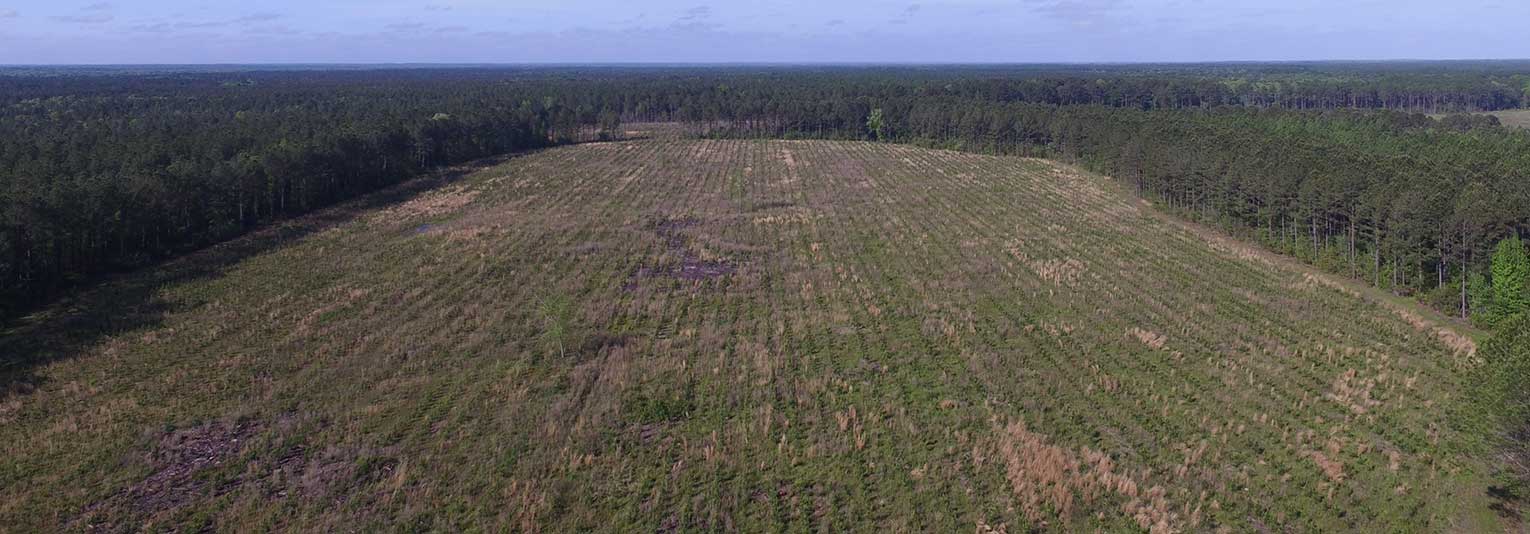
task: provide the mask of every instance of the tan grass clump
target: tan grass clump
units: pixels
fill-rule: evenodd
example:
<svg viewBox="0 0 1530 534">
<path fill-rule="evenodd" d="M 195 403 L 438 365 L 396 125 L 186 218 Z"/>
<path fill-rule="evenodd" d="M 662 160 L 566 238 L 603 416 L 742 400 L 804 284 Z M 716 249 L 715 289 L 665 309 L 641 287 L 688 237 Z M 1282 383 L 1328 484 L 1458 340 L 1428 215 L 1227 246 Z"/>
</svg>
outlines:
<svg viewBox="0 0 1530 534">
<path fill-rule="evenodd" d="M 751 221 L 753 225 L 768 225 L 801 224 L 806 224 L 812 222 L 821 216 L 800 208 L 788 213 L 775 214 L 753 218 Z"/>
<path fill-rule="evenodd" d="M 791 149 L 783 147 L 779 154 L 780 160 L 784 163 L 788 170 L 787 177 L 779 182 L 779 185 L 787 185 L 795 183 L 800 179 L 799 166 L 794 154 Z"/>
<path fill-rule="evenodd" d="M 1051 514 L 1068 523 L 1076 511 L 1089 506 L 1106 495 L 1114 495 L 1127 499 L 1121 510 L 1141 527 L 1155 533 L 1177 531 L 1178 515 L 1167 501 L 1165 489 L 1158 485 L 1142 491 L 1133 478 L 1118 471 L 1109 455 L 1086 447 L 1077 452 L 1051 443 L 1046 436 L 1028 430 L 1023 422 L 1017 421 L 997 430 L 999 434 L 998 456 L 1005 462 L 1005 476 L 1022 512 L 1035 522 Z"/>
<path fill-rule="evenodd" d="M 1335 379 L 1330 392 L 1326 393 L 1325 397 L 1348 408 L 1353 414 L 1360 415 L 1367 413 L 1370 409 L 1382 405 L 1381 401 L 1372 398 L 1372 392 L 1378 383 L 1377 378 L 1359 379 L 1356 369 L 1349 369 Z"/>
<path fill-rule="evenodd" d="M 1136 327 L 1134 327 L 1126 331 L 1127 336 L 1135 338 L 1144 344 L 1156 350 L 1162 350 L 1169 339 L 1166 336 Z"/>
<path fill-rule="evenodd" d="M 1312 451 L 1310 454 L 1314 462 L 1327 477 L 1336 484 L 1343 482 L 1346 476 L 1343 463 L 1337 460 L 1331 458 L 1323 452 L 1319 451 Z"/>
<path fill-rule="evenodd" d="M 384 210 L 375 216 L 376 221 L 404 221 L 436 217 L 454 212 L 472 202 L 480 192 L 476 189 L 470 189 L 464 186 L 455 186 L 427 193 L 396 206 Z"/>
<path fill-rule="evenodd" d="M 1071 258 L 1067 259 L 1052 259 L 1027 262 L 1028 266 L 1041 278 L 1061 286 L 1072 287 L 1076 286 L 1082 276 L 1085 269 L 1085 264 L 1078 260 Z"/>
<path fill-rule="evenodd" d="M 1299 289 L 1304 289 L 1316 287 L 1323 287 L 1334 290 L 1349 296 L 1357 298 L 1361 297 L 1360 293 L 1354 289 L 1334 279 L 1324 275 L 1311 273 L 1305 273 L 1303 281 L 1295 287 Z"/>
<path fill-rule="evenodd" d="M 1443 344 L 1454 351 L 1457 356 L 1474 357 L 1477 351 L 1477 345 L 1473 340 L 1448 328 L 1441 327 L 1430 321 L 1408 310 L 1398 306 L 1392 306 L 1394 312 L 1417 330 L 1433 333 L 1436 338 Z"/>
</svg>

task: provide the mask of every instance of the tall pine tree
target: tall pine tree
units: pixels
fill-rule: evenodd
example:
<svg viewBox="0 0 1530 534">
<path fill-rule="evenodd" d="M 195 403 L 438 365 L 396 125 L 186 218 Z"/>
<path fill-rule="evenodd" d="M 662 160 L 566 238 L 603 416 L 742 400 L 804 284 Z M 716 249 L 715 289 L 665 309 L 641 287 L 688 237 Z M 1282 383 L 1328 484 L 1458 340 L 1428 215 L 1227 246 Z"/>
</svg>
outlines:
<svg viewBox="0 0 1530 534">
<path fill-rule="evenodd" d="M 1530 310 L 1530 257 L 1527 253 L 1523 242 L 1516 235 L 1503 240 L 1498 244 L 1492 259 L 1492 284 L 1493 288 L 1492 307 L 1492 314 L 1497 321 L 1510 318 Z"/>
</svg>

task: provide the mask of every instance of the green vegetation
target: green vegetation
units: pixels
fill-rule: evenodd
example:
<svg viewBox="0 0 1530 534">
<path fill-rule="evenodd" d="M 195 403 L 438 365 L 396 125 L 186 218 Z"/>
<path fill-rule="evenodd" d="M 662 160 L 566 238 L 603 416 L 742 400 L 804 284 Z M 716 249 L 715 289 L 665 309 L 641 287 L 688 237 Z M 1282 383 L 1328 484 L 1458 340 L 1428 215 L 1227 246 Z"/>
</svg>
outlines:
<svg viewBox="0 0 1530 534">
<path fill-rule="evenodd" d="M 1488 468 L 1472 455 L 1471 439 L 1447 419 L 1470 401 L 1473 343 L 1372 291 L 1158 212 L 1111 180 L 1053 162 L 860 142 L 712 140 L 647 140 L 560 147 L 516 157 L 465 175 L 448 172 L 276 225 L 170 263 L 74 294 L 0 335 L 8 361 L 0 429 L 0 523 L 19 531 L 85 530 L 95 527 L 191 530 L 536 530 L 1246 531 L 1493 531 Z"/>
<path fill-rule="evenodd" d="M 1499 484 L 1493 492 L 1503 501 L 1498 505 L 1506 515 L 1518 516 L 1530 494 L 1530 256 L 1526 252 L 1524 243 L 1516 236 L 1500 241 L 1492 258 L 1492 283 L 1478 282 L 1480 303 L 1476 306 L 1488 310 L 1477 315 L 1482 322 L 1497 329 L 1483 345 L 1480 355 L 1482 363 L 1475 371 L 1473 412 L 1465 417 L 1467 421 L 1484 423 L 1488 456 Z"/>
<path fill-rule="evenodd" d="M 546 344 L 548 348 L 553 350 L 561 357 L 566 356 L 568 347 L 571 343 L 573 327 L 573 313 L 574 309 L 571 302 L 566 296 L 561 295 L 540 296 L 536 300 L 537 309 L 541 322 L 541 338 Z"/>
<path fill-rule="evenodd" d="M 872 134 L 874 140 L 884 140 L 888 138 L 887 133 L 884 114 L 882 108 L 875 108 L 870 112 L 867 122 L 867 128 Z"/>
<path fill-rule="evenodd" d="M 1500 505 L 1508 515 L 1518 516 L 1530 494 L 1530 314 L 1522 313 L 1502 320 L 1497 331 L 1482 347 L 1481 354 L 1484 363 L 1476 372 L 1474 419 L 1485 420 L 1488 431 L 1487 454 L 1498 484 L 1494 491 L 1502 501 Z"/>
<path fill-rule="evenodd" d="M 1492 301 L 1490 305 L 1492 316 L 1496 318 L 1510 318 L 1530 311 L 1530 258 L 1522 241 L 1516 236 L 1504 240 L 1499 243 L 1492 258 Z"/>
</svg>

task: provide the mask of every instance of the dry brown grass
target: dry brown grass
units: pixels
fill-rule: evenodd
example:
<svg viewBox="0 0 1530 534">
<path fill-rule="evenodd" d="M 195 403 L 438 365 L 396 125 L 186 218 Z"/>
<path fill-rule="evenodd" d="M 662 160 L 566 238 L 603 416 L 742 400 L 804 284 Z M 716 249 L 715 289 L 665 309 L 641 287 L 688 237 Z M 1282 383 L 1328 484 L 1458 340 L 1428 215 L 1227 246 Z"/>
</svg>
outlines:
<svg viewBox="0 0 1530 534">
<path fill-rule="evenodd" d="M 1133 477 L 1120 472 L 1109 455 L 1086 447 L 1076 451 L 1052 444 L 1046 436 L 1030 431 L 1023 422 L 1016 421 L 995 429 L 998 435 L 997 456 L 1004 461 L 1006 479 L 1022 513 L 1036 525 L 1046 528 L 1053 519 L 1060 521 L 1064 527 L 1074 521 L 1076 513 L 1083 509 L 1088 509 L 1103 498 L 1111 497 L 1122 500 L 1121 511 L 1141 528 L 1156 533 L 1176 532 L 1183 528 L 1179 514 L 1173 510 L 1167 499 L 1165 489 L 1158 486 L 1142 489 Z M 979 465 L 986 459 L 984 455 L 974 454 Z"/>
<path fill-rule="evenodd" d="M 1084 263 L 1074 258 L 1060 259 L 1055 258 L 1038 261 L 1031 261 L 1026 264 L 1037 276 L 1060 286 L 1073 287 L 1077 285 L 1083 276 L 1086 268 Z"/>
<path fill-rule="evenodd" d="M 405 222 L 439 217 L 455 212 L 472 202 L 479 195 L 479 190 L 463 185 L 456 185 L 437 190 L 420 196 L 398 205 L 379 212 L 373 215 L 373 219 L 382 222 Z"/>
<path fill-rule="evenodd" d="M 1021 262 L 1038 277 L 1059 286 L 1068 287 L 1076 287 L 1083 278 L 1087 268 L 1086 263 L 1074 258 L 1034 258 L 1027 249 L 1026 240 L 1017 238 L 1009 242 L 1005 248 L 1006 252 Z"/>
<path fill-rule="evenodd" d="M 1310 456 L 1314 462 L 1328 479 L 1336 484 L 1344 483 L 1345 477 L 1344 463 L 1330 457 L 1322 451 L 1311 451 Z"/>
<path fill-rule="evenodd" d="M 1374 408 L 1381 405 L 1381 401 L 1372 398 L 1372 393 L 1376 388 L 1378 381 L 1376 377 L 1360 379 L 1355 369 L 1349 369 L 1335 379 L 1329 392 L 1324 395 L 1328 398 L 1344 406 L 1357 415 L 1362 415 Z"/>
<path fill-rule="evenodd" d="M 1136 327 L 1132 327 L 1126 331 L 1127 336 L 1136 339 L 1145 345 L 1156 350 L 1162 350 L 1168 341 L 1168 337 L 1151 331 Z"/>
<path fill-rule="evenodd" d="M 1469 359 L 1475 356 L 1477 349 L 1476 341 L 1450 328 L 1444 327 L 1433 321 L 1426 319 L 1413 311 L 1401 306 L 1392 306 L 1391 310 L 1419 331 L 1431 333 L 1442 343 L 1453 350 L 1455 354 Z"/>
<path fill-rule="evenodd" d="M 1428 332 L 1457 355 L 1465 358 L 1468 364 L 1477 351 L 1476 343 L 1469 335 L 1463 334 L 1461 329 L 1470 327 L 1460 324 L 1447 326 L 1440 319 L 1427 319 L 1420 313 L 1429 313 L 1437 317 L 1437 313 L 1420 311 L 1416 305 L 1402 302 L 1383 294 L 1379 289 L 1360 286 L 1298 262 L 1235 240 L 1200 224 L 1160 214 L 1161 218 L 1190 231 L 1207 242 L 1213 249 L 1244 260 L 1257 262 L 1302 276 L 1301 281 L 1291 287 L 1304 289 L 1314 287 L 1322 287 L 1372 302 L 1391 311 L 1418 330 Z"/>
<path fill-rule="evenodd" d="M 1309 272 L 1304 274 L 1302 283 L 1295 285 L 1294 288 L 1299 289 L 1308 289 L 1316 287 L 1320 287 L 1330 289 L 1354 297 L 1358 298 L 1362 297 L 1361 293 L 1352 287 L 1335 279 L 1330 275 Z"/>
</svg>

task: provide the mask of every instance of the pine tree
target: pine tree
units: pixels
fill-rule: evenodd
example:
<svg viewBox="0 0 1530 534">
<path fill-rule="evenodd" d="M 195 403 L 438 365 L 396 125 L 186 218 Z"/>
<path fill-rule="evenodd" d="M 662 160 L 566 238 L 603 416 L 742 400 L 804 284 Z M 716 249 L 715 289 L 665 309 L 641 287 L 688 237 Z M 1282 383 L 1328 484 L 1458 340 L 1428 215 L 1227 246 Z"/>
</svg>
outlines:
<svg viewBox="0 0 1530 534">
<path fill-rule="evenodd" d="M 1499 243 L 1492 258 L 1493 314 L 1499 320 L 1507 319 L 1530 310 L 1530 256 L 1528 256 L 1523 242 L 1516 236 L 1505 239 Z"/>
<path fill-rule="evenodd" d="M 1472 400 L 1475 414 L 1467 415 L 1463 419 L 1483 421 L 1488 424 L 1490 439 L 1499 460 L 1494 466 L 1500 487 L 1515 500 L 1530 497 L 1530 314 L 1503 319 L 1494 333 L 1482 346 L 1479 352 L 1484 364 L 1477 369 L 1473 382 L 1479 385 Z"/>
<path fill-rule="evenodd" d="M 1480 273 L 1473 273 L 1466 279 L 1469 293 L 1470 315 L 1473 323 L 1479 326 L 1488 327 L 1496 323 L 1495 307 L 1493 305 L 1493 288 L 1486 276 Z"/>
</svg>

